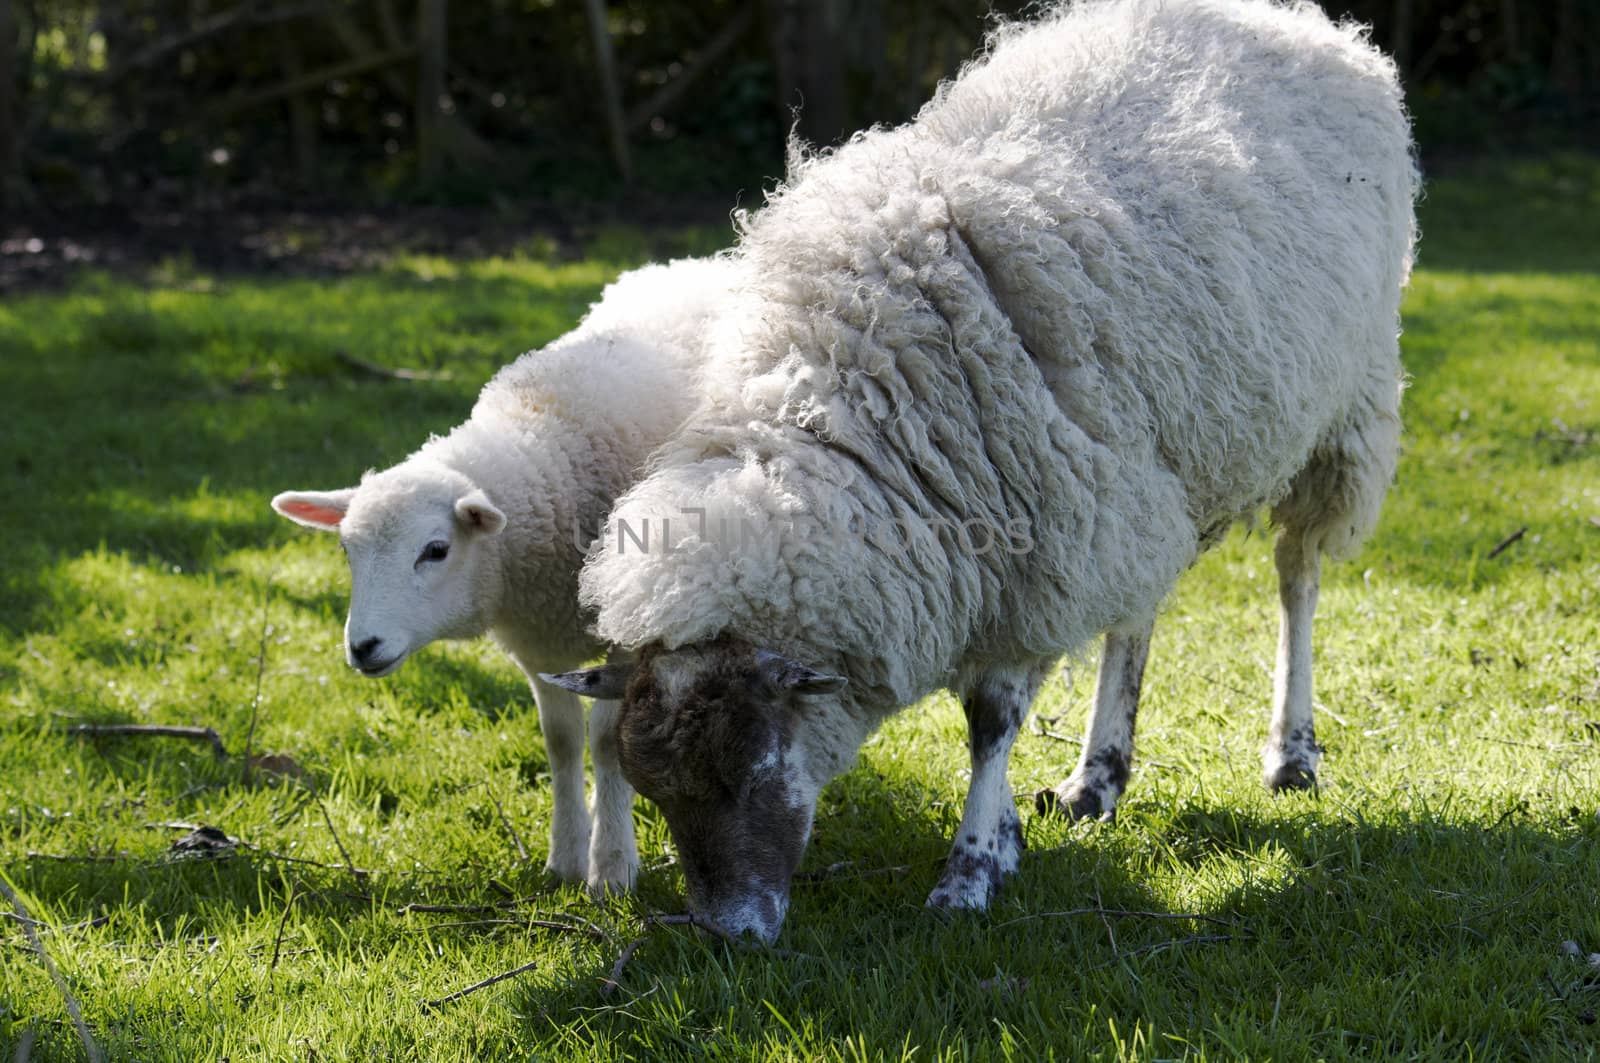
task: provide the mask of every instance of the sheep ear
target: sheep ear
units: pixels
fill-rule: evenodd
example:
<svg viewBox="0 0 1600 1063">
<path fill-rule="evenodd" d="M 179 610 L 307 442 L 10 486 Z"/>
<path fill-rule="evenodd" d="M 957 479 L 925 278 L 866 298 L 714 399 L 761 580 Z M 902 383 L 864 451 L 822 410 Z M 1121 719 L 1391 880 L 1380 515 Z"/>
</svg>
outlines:
<svg viewBox="0 0 1600 1063">
<path fill-rule="evenodd" d="M 555 674 L 539 673 L 539 678 L 554 685 L 584 696 L 601 700 L 617 700 L 621 698 L 637 667 L 635 661 L 608 665 Z"/>
<path fill-rule="evenodd" d="M 271 506 L 279 514 L 299 525 L 323 531 L 336 531 L 347 511 L 350 502 L 356 491 L 355 487 L 333 491 L 293 491 L 280 493 L 271 500 Z"/>
<path fill-rule="evenodd" d="M 490 535 L 497 534 L 504 528 L 507 521 L 505 514 L 491 503 L 482 489 L 474 489 L 457 500 L 454 508 L 457 519 L 465 525 Z"/>
<path fill-rule="evenodd" d="M 772 651 L 763 649 L 757 651 L 758 663 L 768 681 L 779 687 L 804 694 L 829 694 L 838 692 L 846 686 L 848 681 L 845 677 L 823 673 Z"/>
</svg>

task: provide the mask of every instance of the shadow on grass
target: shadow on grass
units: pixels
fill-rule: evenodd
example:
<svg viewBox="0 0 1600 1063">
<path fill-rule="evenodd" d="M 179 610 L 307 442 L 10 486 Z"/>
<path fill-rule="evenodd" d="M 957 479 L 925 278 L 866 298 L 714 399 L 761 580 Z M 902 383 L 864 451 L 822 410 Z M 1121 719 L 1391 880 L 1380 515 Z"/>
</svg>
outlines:
<svg viewBox="0 0 1600 1063">
<path fill-rule="evenodd" d="M 0 345 L 15 340 L 28 350 L 0 362 L 0 418 L 8 427 L 0 447 L 0 492 L 29 504 L 0 507 L 0 528 L 9 546 L 0 559 L 0 627 L 19 634 L 48 626 L 61 607 L 45 584 L 51 565 L 101 547 L 148 565 L 204 574 L 235 551 L 269 544 L 290 532 L 265 504 L 277 490 L 353 484 L 364 470 L 396 462 L 427 439 L 464 419 L 482 383 L 500 366 L 573 321 L 600 289 L 589 281 L 535 286 L 512 277 L 465 275 L 424 285 L 441 312 L 427 324 L 437 332 L 428 367 L 448 369 L 450 380 L 421 382 L 379 380 L 337 361 L 339 350 L 383 366 L 406 361 L 409 355 L 380 347 L 391 316 L 417 313 L 406 305 L 405 278 L 383 276 L 400 290 L 360 296 L 356 321 L 329 324 L 324 306 L 318 327 L 293 325 L 298 288 L 283 282 L 260 282 L 239 295 L 237 316 L 202 307 L 192 322 L 181 309 L 152 310 L 150 298 L 118 287 L 65 307 L 57 320 L 31 302 L 0 322 Z M 546 335 L 528 336 L 530 313 Z"/>
<path fill-rule="evenodd" d="M 1038 1052 L 1058 1041 L 1064 1014 L 1107 1011 L 1123 1031 L 1143 1013 L 1175 1005 L 1202 1029 L 1224 1017 L 1210 1008 L 1245 1014 L 1255 1037 L 1269 1036 L 1248 992 L 1266 970 L 1280 982 L 1286 1020 L 1382 1055 L 1415 1053 L 1412 1037 L 1430 1038 L 1457 1023 L 1461 985 L 1483 982 L 1580 1039 L 1600 994 L 1575 965 L 1550 997 L 1545 980 L 1559 962 L 1556 946 L 1562 939 L 1597 940 L 1600 916 L 1572 926 L 1570 890 L 1600 874 L 1592 809 L 1584 825 L 1449 822 L 1425 816 L 1376 825 L 1287 808 L 1278 816 L 1191 803 L 1165 822 L 1083 828 L 1061 847 L 1030 853 L 989 914 L 946 916 L 920 907 L 939 870 L 913 861 L 934 842 L 897 824 L 859 842 L 859 853 L 877 861 L 914 863 L 907 874 L 856 880 L 847 875 L 800 889 L 780 945 L 801 955 L 764 955 L 680 935 L 642 951 L 626 980 L 629 991 L 614 1007 L 599 1007 L 586 987 L 521 994 L 529 1011 L 572 1026 L 585 1044 L 642 1054 L 699 1047 L 675 1009 L 716 1019 L 714 1032 L 757 1044 L 771 1015 L 817 1042 L 837 1045 L 865 1030 L 890 1031 L 924 1047 L 994 1037 L 997 1027 Z M 1132 871 L 1148 849 L 1169 852 L 1191 882 L 1232 874 L 1236 882 L 1193 907 L 1173 908 Z M 1318 1003 L 1346 993 L 1373 1011 L 1321 1016 Z M 1532 935 L 1549 943 L 1548 960 L 1508 959 Z M 1414 996 L 1406 1018 L 1384 1026 L 1372 1016 Z M 1175 983 L 1189 986 L 1187 1001 L 1145 1001 L 1145 992 L 1171 993 Z M 1282 868 L 1276 877 L 1238 871 L 1262 864 Z M 850 987 L 869 985 L 867 1013 Z M 1147 986 L 1141 972 L 1160 971 Z"/>
<path fill-rule="evenodd" d="M 1600 272 L 1600 158 L 1578 153 L 1558 153 L 1529 159 L 1484 159 L 1438 181 L 1427 180 L 1418 212 L 1421 235 L 1419 264 L 1426 269 L 1489 272 Z"/>
</svg>

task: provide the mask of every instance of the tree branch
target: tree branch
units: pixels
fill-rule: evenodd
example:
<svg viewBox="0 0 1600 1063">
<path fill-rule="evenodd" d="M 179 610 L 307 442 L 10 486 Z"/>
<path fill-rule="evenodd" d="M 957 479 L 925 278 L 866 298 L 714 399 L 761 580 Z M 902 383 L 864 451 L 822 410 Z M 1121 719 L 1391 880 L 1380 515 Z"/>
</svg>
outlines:
<svg viewBox="0 0 1600 1063">
<path fill-rule="evenodd" d="M 678 74 L 659 87 L 651 96 L 628 111 L 625 125 L 628 130 L 636 130 L 648 124 L 652 118 L 671 107 L 700 75 L 725 54 L 755 22 L 755 10 L 754 6 L 745 6 L 714 36 Z"/>
</svg>

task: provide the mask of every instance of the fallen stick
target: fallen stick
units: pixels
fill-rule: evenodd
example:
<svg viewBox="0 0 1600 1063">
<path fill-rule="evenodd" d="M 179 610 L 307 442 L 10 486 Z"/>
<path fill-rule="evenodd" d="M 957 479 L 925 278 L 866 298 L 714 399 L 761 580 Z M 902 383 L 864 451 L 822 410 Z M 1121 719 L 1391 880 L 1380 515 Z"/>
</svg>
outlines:
<svg viewBox="0 0 1600 1063">
<path fill-rule="evenodd" d="M 517 976 L 535 968 L 538 961 L 531 961 L 516 968 L 490 977 L 472 985 L 440 998 L 422 1001 L 421 1006 L 425 1011 L 437 1010 L 490 986 Z"/>
<path fill-rule="evenodd" d="M 913 870 L 912 865 L 897 865 L 855 870 L 849 861 L 832 864 L 822 869 L 798 873 L 793 876 L 792 881 L 797 885 L 814 885 L 836 880 L 851 880 L 890 875 L 906 874 Z"/>
<path fill-rule="evenodd" d="M 383 379 L 419 382 L 449 380 L 450 374 L 442 372 L 404 368 L 391 368 L 359 358 L 341 349 L 334 352 L 335 359 L 363 373 Z"/>
<path fill-rule="evenodd" d="M 1523 526 L 1508 536 L 1499 543 L 1485 556 L 1485 560 L 1491 560 L 1498 556 L 1511 546 L 1523 538 L 1529 530 L 1528 526 Z"/>
<path fill-rule="evenodd" d="M 1196 913 L 1180 913 L 1086 907 L 1076 909 L 1042 912 L 1022 916 L 993 925 L 990 929 L 998 929 L 1039 919 L 1082 916 L 1093 916 L 1099 918 L 1148 918 L 1162 920 L 1194 920 L 1227 927 L 1236 926 L 1232 921 Z"/>
<path fill-rule="evenodd" d="M 272 578 L 270 573 L 266 585 L 263 589 L 259 646 L 255 684 L 255 691 L 251 704 L 250 718 L 245 741 L 241 770 L 241 780 L 246 784 L 250 783 L 254 760 L 252 754 L 253 744 L 261 698 L 267 651 L 267 642 L 269 630 L 268 611 Z"/>
<path fill-rule="evenodd" d="M 345 868 L 359 884 L 369 874 L 366 870 L 357 868 L 334 826 L 330 815 L 320 794 L 316 794 L 315 799 L 325 822 L 345 863 Z"/>
<path fill-rule="evenodd" d="M 1114 960 L 1085 969 L 1085 971 L 1094 971 L 1137 956 L 1157 953 L 1189 944 L 1204 944 L 1229 942 L 1233 940 L 1233 934 L 1222 935 L 1202 935 L 1165 941 L 1142 947 L 1118 954 Z"/>
<path fill-rule="evenodd" d="M 620 979 L 624 969 L 638 949 L 645 941 L 649 935 L 645 934 L 637 938 L 626 946 L 619 954 L 611 970 L 609 978 L 605 979 L 601 989 L 601 998 L 609 998 L 616 992 L 620 985 Z"/>
<path fill-rule="evenodd" d="M 228 753 L 220 735 L 211 727 L 147 724 L 83 724 L 72 727 L 69 733 L 94 737 L 108 736 L 125 737 L 150 736 L 180 738 L 207 742 L 212 745 L 215 756 L 219 759 L 227 759 Z"/>
<path fill-rule="evenodd" d="M 500 802 L 491 788 L 489 795 L 506 830 L 513 841 L 521 863 L 525 866 L 529 863 L 530 858 L 522 840 L 507 816 Z"/>
<path fill-rule="evenodd" d="M 79 930 L 96 928 L 107 924 L 110 920 L 110 915 L 102 915 L 76 923 L 58 927 L 52 927 L 39 924 L 35 920 L 34 925 L 48 932 L 58 934 Z M 20 922 L 29 922 L 25 917 L 17 913 L 0 911 L 0 916 L 16 920 Z"/>
<path fill-rule="evenodd" d="M 456 929 L 501 926 L 513 926 L 525 929 L 539 928 L 566 933 L 576 933 L 600 940 L 605 940 L 605 935 L 596 927 L 536 918 L 524 919 L 498 918 L 494 919 L 471 920 L 428 924 L 414 929 L 423 932 L 444 929 Z"/>
<path fill-rule="evenodd" d="M 1032 734 L 1069 744 L 1082 745 L 1082 740 L 1074 737 L 1061 734 L 1045 726 L 1039 717 L 1033 717 L 1030 722 Z M 1056 718 L 1051 718 L 1052 722 Z"/>
<path fill-rule="evenodd" d="M 38 924 L 29 913 L 21 899 L 4 876 L 0 874 L 0 891 L 11 901 L 31 946 L 62 996 L 69 1015 L 83 1044 L 90 1063 L 100 1063 L 102 1056 L 84 1020 L 78 1003 L 59 970 L 44 947 L 37 929 Z"/>
<path fill-rule="evenodd" d="M 291 890 L 277 928 L 269 970 L 276 970 L 280 957 L 280 952 L 287 920 L 297 897 L 291 885 Z"/>
</svg>

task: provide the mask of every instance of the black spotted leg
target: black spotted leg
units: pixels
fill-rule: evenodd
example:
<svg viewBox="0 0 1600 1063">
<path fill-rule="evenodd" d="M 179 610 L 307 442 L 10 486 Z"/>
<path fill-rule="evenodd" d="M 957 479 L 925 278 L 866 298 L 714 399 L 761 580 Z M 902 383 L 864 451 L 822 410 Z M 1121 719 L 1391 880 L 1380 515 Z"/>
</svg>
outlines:
<svg viewBox="0 0 1600 1063">
<path fill-rule="evenodd" d="M 1043 665 L 994 667 L 982 673 L 963 701 L 968 723 L 972 773 L 961 824 L 940 882 L 927 899 L 930 907 L 981 910 L 989 905 L 1004 877 L 1017 869 L 1024 846 L 1020 821 L 1008 782 L 1009 753 L 1044 675 Z"/>
<path fill-rule="evenodd" d="M 1154 621 L 1106 633 L 1093 704 L 1078 765 L 1066 781 L 1035 796 L 1039 813 L 1060 812 L 1074 819 L 1088 818 L 1109 819 L 1114 815 L 1115 806 L 1125 788 L 1130 773 L 1137 710 Z"/>
<path fill-rule="evenodd" d="M 1279 576 L 1280 612 L 1280 636 L 1274 686 L 1274 700 L 1268 742 L 1263 751 L 1264 784 L 1273 792 L 1315 787 L 1317 766 L 1322 750 L 1315 737 L 1312 688 L 1312 630 L 1319 589 L 1320 559 L 1315 547 L 1308 548 L 1302 535 L 1288 529 L 1281 535 L 1274 553 Z"/>
</svg>

